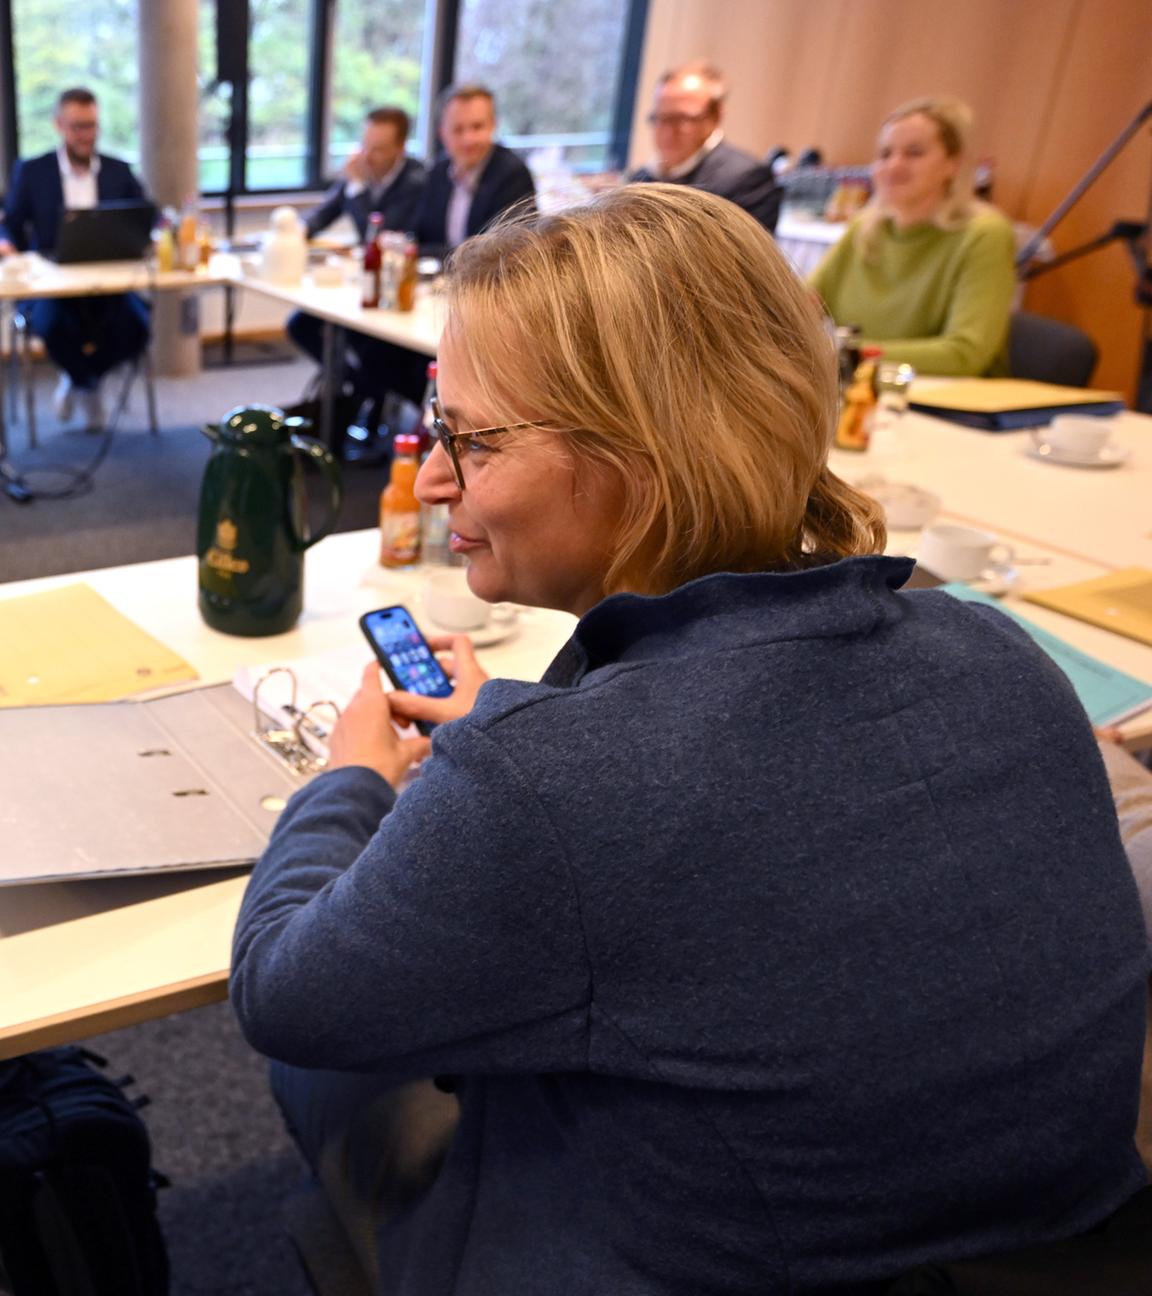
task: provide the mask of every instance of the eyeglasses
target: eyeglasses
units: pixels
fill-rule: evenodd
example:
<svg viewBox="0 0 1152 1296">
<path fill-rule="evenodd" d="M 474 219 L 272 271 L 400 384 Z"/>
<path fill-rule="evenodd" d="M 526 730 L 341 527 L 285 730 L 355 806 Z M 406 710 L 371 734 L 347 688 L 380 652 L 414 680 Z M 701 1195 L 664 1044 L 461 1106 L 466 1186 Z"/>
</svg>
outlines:
<svg viewBox="0 0 1152 1296">
<path fill-rule="evenodd" d="M 706 112 L 695 114 L 650 112 L 647 116 L 646 121 L 651 126 L 666 126 L 676 129 L 682 129 L 689 125 L 700 123 L 708 119 L 710 113 Z"/>
<path fill-rule="evenodd" d="M 538 421 L 524 421 L 480 429 L 457 432 L 453 432 L 445 422 L 438 397 L 434 395 L 431 399 L 432 420 L 430 432 L 432 439 L 443 446 L 453 470 L 455 480 L 461 492 L 466 488 L 461 464 L 455 444 L 461 440 L 468 441 L 495 435 L 514 430 L 536 427 L 547 428 L 556 425 Z"/>
</svg>

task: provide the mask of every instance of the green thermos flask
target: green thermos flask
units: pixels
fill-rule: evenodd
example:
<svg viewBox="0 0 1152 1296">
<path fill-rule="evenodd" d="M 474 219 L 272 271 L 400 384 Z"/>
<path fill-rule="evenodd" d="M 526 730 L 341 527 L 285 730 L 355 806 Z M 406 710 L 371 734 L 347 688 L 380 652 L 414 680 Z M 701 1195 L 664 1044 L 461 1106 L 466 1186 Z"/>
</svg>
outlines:
<svg viewBox="0 0 1152 1296">
<path fill-rule="evenodd" d="M 208 626 L 240 636 L 266 636 L 288 631 L 302 611 L 304 552 L 330 532 L 336 521 L 343 496 L 338 464 L 319 442 L 299 434 L 308 421 L 285 417 L 281 410 L 261 404 L 231 409 L 221 424 L 204 426 L 203 431 L 215 444 L 205 470 L 200 496 L 197 544 L 200 611 Z M 309 534 L 303 464 L 309 460 L 319 468 L 327 483 L 329 512 L 320 527 Z"/>
</svg>

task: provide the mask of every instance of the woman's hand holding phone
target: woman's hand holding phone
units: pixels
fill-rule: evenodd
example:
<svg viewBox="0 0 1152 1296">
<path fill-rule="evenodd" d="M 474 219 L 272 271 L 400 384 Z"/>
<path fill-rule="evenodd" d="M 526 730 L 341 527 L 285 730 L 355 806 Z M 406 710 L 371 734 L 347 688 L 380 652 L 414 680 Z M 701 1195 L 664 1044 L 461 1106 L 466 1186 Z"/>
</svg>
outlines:
<svg viewBox="0 0 1152 1296">
<path fill-rule="evenodd" d="M 477 661 L 473 645 L 467 634 L 429 636 L 427 642 L 436 653 L 447 674 L 453 679 L 455 687 L 450 697 L 440 698 L 398 690 L 387 695 L 392 712 L 399 721 L 435 725 L 460 718 L 470 712 L 480 687 L 490 678 Z"/>
<path fill-rule="evenodd" d="M 410 767 L 427 757 L 431 742 L 427 737 L 401 738 L 394 724 L 390 697 L 382 688 L 378 664 L 374 661 L 365 666 L 360 687 L 342 713 L 330 735 L 328 770 L 357 765 L 374 769 L 396 789 Z"/>
</svg>

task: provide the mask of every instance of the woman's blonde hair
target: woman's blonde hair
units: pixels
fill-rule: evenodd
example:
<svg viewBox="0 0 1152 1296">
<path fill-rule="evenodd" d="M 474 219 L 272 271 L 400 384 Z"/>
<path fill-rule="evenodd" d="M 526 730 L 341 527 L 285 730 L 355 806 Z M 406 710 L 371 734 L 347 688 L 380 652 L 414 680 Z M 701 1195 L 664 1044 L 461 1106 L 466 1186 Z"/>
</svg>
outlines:
<svg viewBox="0 0 1152 1296">
<path fill-rule="evenodd" d="M 837 409 L 834 352 L 814 299 L 757 222 L 732 203 L 686 186 L 638 183 L 551 216 L 516 215 L 458 248 L 448 268 L 449 322 L 489 403 L 510 418 L 557 424 L 576 457 L 611 471 L 623 489 L 623 518 L 604 588 L 658 594 L 713 571 L 755 571 L 875 551 L 884 547 L 884 528 L 875 504 L 834 476 L 825 465 Z"/>
<path fill-rule="evenodd" d="M 958 98 L 938 96 L 917 98 L 900 105 L 882 121 L 880 131 L 897 122 L 916 115 L 923 116 L 932 122 L 948 156 L 958 160 L 959 165 L 943 201 L 930 220 L 944 231 L 963 228 L 977 212 L 987 208 L 973 194 L 973 167 L 969 148 L 974 118 L 970 107 Z M 879 245 L 881 226 L 889 214 L 874 195 L 862 212 L 856 226 L 854 240 L 864 260 L 872 260 Z"/>
</svg>

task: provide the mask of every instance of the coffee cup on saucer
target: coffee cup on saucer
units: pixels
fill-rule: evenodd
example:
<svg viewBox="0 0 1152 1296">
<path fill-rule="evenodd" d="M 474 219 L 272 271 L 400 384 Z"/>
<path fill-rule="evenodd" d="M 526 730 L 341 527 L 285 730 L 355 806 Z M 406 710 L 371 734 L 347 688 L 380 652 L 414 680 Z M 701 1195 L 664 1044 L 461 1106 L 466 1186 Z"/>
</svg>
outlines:
<svg viewBox="0 0 1152 1296">
<path fill-rule="evenodd" d="M 939 523 L 928 527 L 922 533 L 917 560 L 920 565 L 936 576 L 946 581 L 976 581 L 996 575 L 1006 576 L 1015 555 L 1012 547 L 1002 543 L 994 533 L 956 524 Z"/>
<path fill-rule="evenodd" d="M 474 595 L 467 584 L 467 571 L 462 568 L 445 568 L 431 573 L 425 580 L 422 591 L 424 607 L 429 620 L 437 627 L 451 632 L 466 632 L 480 630 L 487 626 L 492 614 L 491 605 Z"/>
<path fill-rule="evenodd" d="M 1056 416 L 1042 435 L 1044 441 L 1053 452 L 1066 457 L 1088 460 L 1096 458 L 1109 442 L 1112 432 L 1112 420 L 1090 415 L 1065 414 Z"/>
</svg>

